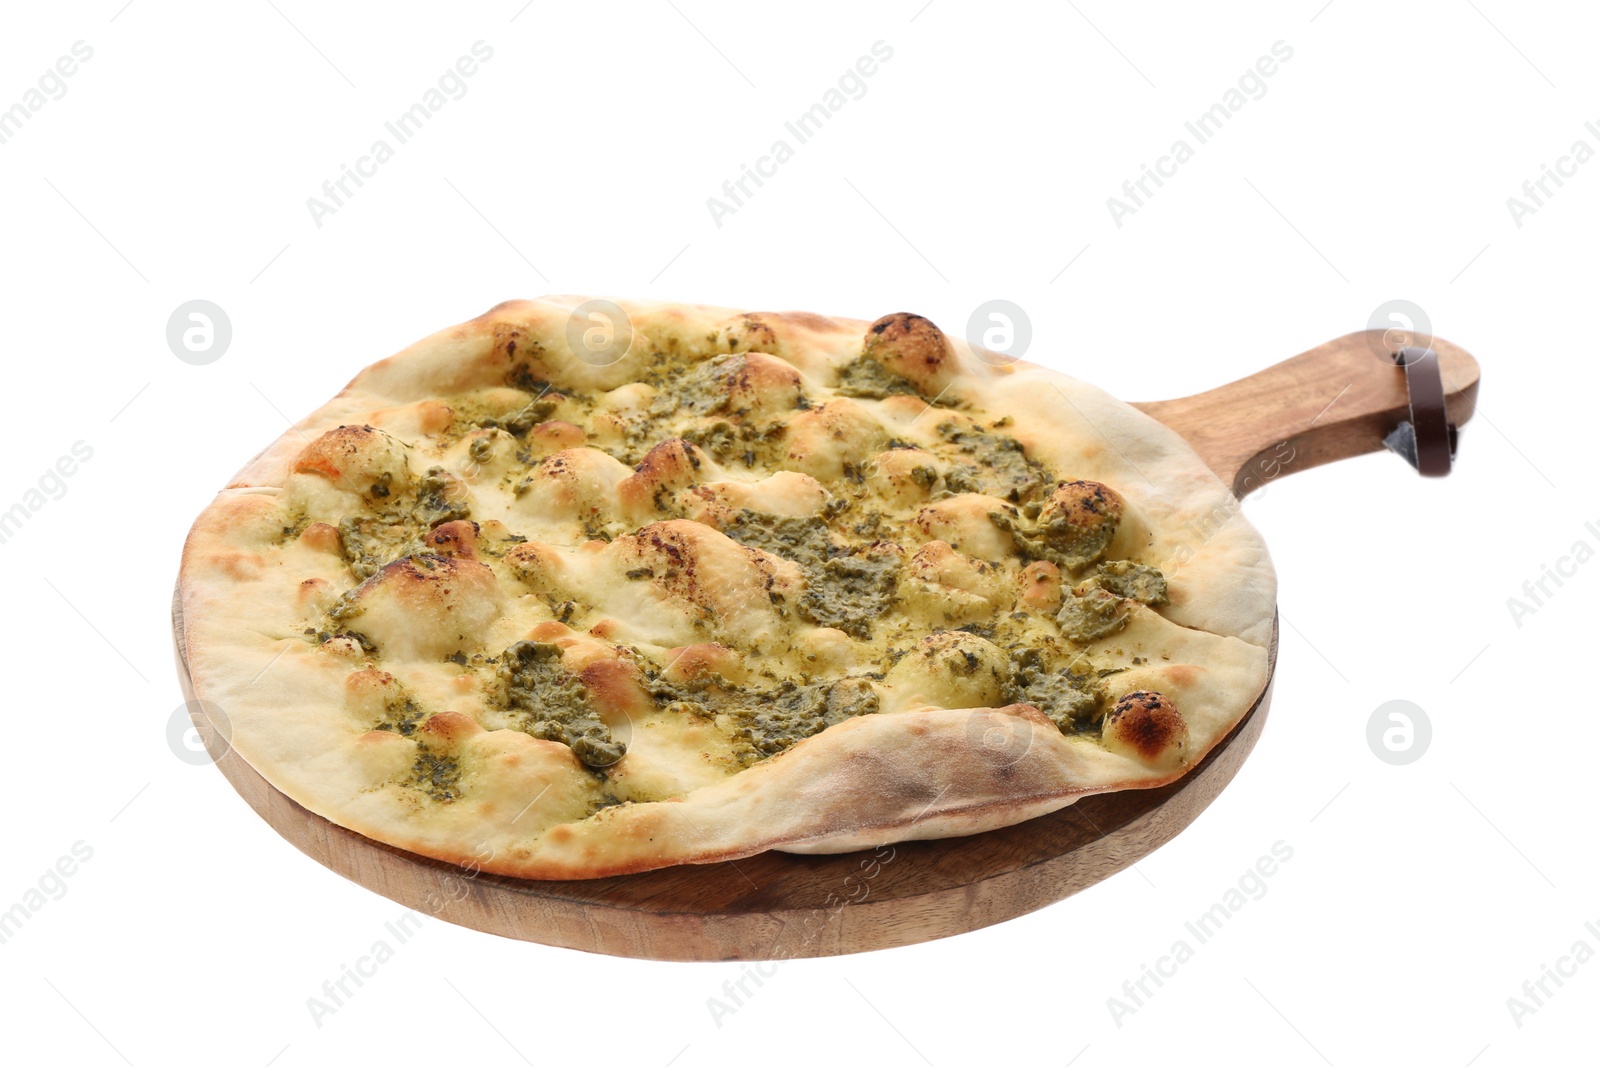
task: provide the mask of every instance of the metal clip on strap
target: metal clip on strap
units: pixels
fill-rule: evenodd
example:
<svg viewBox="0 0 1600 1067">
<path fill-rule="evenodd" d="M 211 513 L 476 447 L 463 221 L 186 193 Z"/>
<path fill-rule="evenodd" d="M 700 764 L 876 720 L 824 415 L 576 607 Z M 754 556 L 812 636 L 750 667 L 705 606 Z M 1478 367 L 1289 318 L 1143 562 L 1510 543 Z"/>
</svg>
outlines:
<svg viewBox="0 0 1600 1067">
<path fill-rule="evenodd" d="M 1402 422 L 1385 437 L 1384 444 L 1405 459 L 1424 476 L 1437 477 L 1449 474 L 1457 445 L 1457 427 L 1448 421 L 1443 383 L 1437 353 L 1428 348 L 1406 347 L 1393 355 L 1395 362 L 1403 368 L 1406 380 L 1411 419 Z"/>
</svg>

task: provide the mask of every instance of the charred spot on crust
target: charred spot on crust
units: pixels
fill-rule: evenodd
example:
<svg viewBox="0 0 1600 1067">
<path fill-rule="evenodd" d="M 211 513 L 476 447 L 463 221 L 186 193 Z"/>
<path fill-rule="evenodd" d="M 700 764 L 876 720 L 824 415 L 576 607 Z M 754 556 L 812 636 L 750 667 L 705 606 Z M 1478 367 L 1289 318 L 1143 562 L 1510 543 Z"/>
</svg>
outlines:
<svg viewBox="0 0 1600 1067">
<path fill-rule="evenodd" d="M 672 568 L 680 568 L 689 574 L 692 579 L 694 568 L 693 552 L 686 552 L 682 537 L 661 523 L 655 523 L 641 530 L 638 535 L 648 546 L 663 555 L 669 562 L 669 577 Z"/>
<path fill-rule="evenodd" d="M 476 544 L 480 528 L 478 523 L 463 519 L 458 519 L 442 523 L 431 530 L 422 538 L 424 547 L 432 554 L 469 559 L 476 559 Z"/>
<path fill-rule="evenodd" d="M 521 330 L 510 323 L 500 321 L 494 323 L 492 330 L 493 346 L 494 351 L 502 356 L 509 362 L 514 361 L 520 346 L 525 350 L 530 346 L 522 344 L 524 338 Z M 530 347 L 536 349 L 539 347 L 535 344 Z"/>
<path fill-rule="evenodd" d="M 948 356 L 949 346 L 944 334 L 930 319 L 912 313 L 898 312 L 880 318 L 869 326 L 865 342 L 865 352 L 881 359 L 892 357 L 894 361 L 903 365 L 916 365 L 932 370 L 941 366 Z"/>
<path fill-rule="evenodd" d="M 1171 747 L 1184 741 L 1187 736 L 1187 724 L 1170 699 L 1157 691 L 1139 690 L 1125 694 L 1106 714 L 1102 726 L 1102 738 L 1116 741 L 1116 747 L 1128 749 L 1147 761 L 1153 761 Z"/>
</svg>

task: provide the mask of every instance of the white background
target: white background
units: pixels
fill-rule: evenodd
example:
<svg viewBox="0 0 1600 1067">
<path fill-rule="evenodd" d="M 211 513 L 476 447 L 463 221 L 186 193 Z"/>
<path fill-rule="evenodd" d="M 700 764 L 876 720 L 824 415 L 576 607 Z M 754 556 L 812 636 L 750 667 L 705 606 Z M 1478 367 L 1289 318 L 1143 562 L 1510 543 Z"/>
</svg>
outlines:
<svg viewBox="0 0 1600 1067">
<path fill-rule="evenodd" d="M 1586 564 L 1519 626 L 1506 602 L 1600 524 L 1592 467 L 1594 242 L 1600 163 L 1586 164 L 1518 227 L 1506 203 L 1600 119 L 1592 14 L 1576 5 L 1348 0 L 1239 4 L 804 4 L 785 10 L 709 2 L 323 5 L 109 0 L 11 7 L 0 43 L 0 108 L 16 102 L 80 39 L 94 54 L 0 150 L 7 451 L 0 510 L 20 501 L 78 440 L 94 454 L 5 546 L 8 753 L 0 910 L 20 901 L 77 841 L 93 854 L 0 950 L 7 1055 L 85 1063 L 618 1062 L 649 1065 L 825 1062 L 1119 1064 L 1202 1062 L 1499 1064 L 1591 1061 L 1600 962 L 1586 964 L 1519 1026 L 1506 1002 L 1600 923 L 1600 867 L 1593 852 L 1594 622 L 1600 563 Z M 975 305 L 1002 296 L 1028 310 L 1036 359 L 1137 401 L 1218 385 L 1355 329 L 1386 299 L 1408 298 L 1484 364 L 1482 403 L 1451 478 L 1425 482 L 1386 452 L 1276 481 L 1245 506 L 1275 553 L 1284 625 L 1274 704 L 1261 742 L 1236 780 L 1190 829 L 1133 869 L 1035 915 L 941 942 L 841 959 L 790 961 L 720 1026 L 706 1005 L 740 966 L 632 962 L 504 940 L 432 920 L 344 1007 L 315 1025 L 306 1001 L 372 945 L 403 909 L 306 859 L 258 819 L 215 771 L 176 759 L 164 731 L 179 702 L 166 611 L 186 527 L 240 463 L 372 361 L 504 299 L 546 292 L 638 296 L 860 316 L 912 309 L 959 333 Z M 318 228 L 305 204 L 480 39 L 494 54 L 413 140 Z M 1294 56 L 1145 206 L 1116 226 L 1105 204 L 1281 40 Z M 880 40 L 894 52 L 829 124 L 719 228 L 705 205 Z M 1294 851 L 1265 889 L 1134 1013 L 1116 1020 L 1107 1005 L 1280 839 Z M 168 314 L 195 297 L 217 302 L 232 319 L 232 347 L 208 367 L 180 363 L 164 340 Z M 1425 708 L 1434 740 L 1417 763 L 1391 767 L 1368 750 L 1367 718 L 1392 698 Z"/>
</svg>

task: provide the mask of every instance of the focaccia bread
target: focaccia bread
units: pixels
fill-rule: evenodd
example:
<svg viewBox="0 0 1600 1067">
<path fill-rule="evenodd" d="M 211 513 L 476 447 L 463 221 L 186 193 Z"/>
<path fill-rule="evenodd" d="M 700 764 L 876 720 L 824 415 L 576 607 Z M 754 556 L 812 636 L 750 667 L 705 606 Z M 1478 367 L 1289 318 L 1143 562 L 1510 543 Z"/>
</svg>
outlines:
<svg viewBox="0 0 1600 1067">
<path fill-rule="evenodd" d="M 743 857 L 766 849 L 833 853 L 900 840 L 964 835 L 1023 821 L 1093 793 L 1166 784 L 1194 766 L 1247 712 L 1266 685 L 1276 583 L 1266 548 L 1223 485 L 1173 431 L 1092 386 L 1040 367 L 974 352 L 920 316 L 899 313 L 874 321 L 629 301 L 604 359 L 585 348 L 579 296 L 506 303 L 373 365 L 250 462 L 196 521 L 184 549 L 179 588 L 186 658 L 196 696 L 225 714 L 233 748 L 272 785 L 311 811 L 371 838 L 432 857 L 522 878 L 583 878 Z"/>
</svg>

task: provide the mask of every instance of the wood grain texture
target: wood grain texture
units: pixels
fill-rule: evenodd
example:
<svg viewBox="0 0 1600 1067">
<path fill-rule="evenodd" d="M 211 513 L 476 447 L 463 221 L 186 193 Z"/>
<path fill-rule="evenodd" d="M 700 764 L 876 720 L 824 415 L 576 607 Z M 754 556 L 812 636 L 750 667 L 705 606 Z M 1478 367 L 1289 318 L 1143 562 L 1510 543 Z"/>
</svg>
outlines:
<svg viewBox="0 0 1600 1067">
<path fill-rule="evenodd" d="M 512 879 L 464 869 L 373 841 L 315 815 L 281 794 L 230 748 L 193 694 L 182 652 L 182 620 L 176 599 L 172 610 L 181 681 L 197 726 L 221 772 L 257 813 L 300 850 L 341 875 L 419 912 L 502 936 L 587 951 L 658 960 L 738 960 L 835 955 L 918 943 L 999 923 L 1063 899 L 1136 863 L 1188 826 L 1231 780 L 1263 731 L 1273 677 L 1238 726 L 1193 771 L 1166 787 L 1096 795 L 1025 823 L 964 838 L 898 843 L 876 851 L 812 857 L 770 851 L 735 862 L 681 866 L 617 878 L 561 882 Z M 1272 477 L 1380 449 L 1383 438 L 1408 412 L 1403 370 L 1383 362 L 1378 334 L 1356 333 L 1330 342 L 1242 380 L 1192 397 L 1134 405 L 1181 433 L 1240 497 Z M 1477 361 L 1456 346 L 1436 340 L 1452 420 L 1461 425 L 1471 416 L 1479 379 Z M 1276 619 L 1269 663 L 1276 667 Z"/>
<path fill-rule="evenodd" d="M 1183 435 L 1219 477 L 1241 497 L 1277 476 L 1382 449 L 1384 436 L 1409 414 L 1404 369 L 1384 360 L 1381 331 L 1362 331 L 1338 338 L 1248 377 L 1187 398 L 1133 404 Z M 1480 378 L 1478 361 L 1459 347 L 1436 337 L 1431 346 L 1438 353 L 1448 416 L 1459 427 L 1473 415 Z"/>
</svg>

